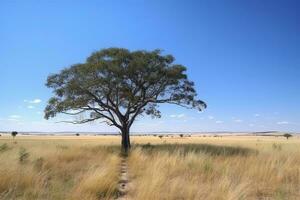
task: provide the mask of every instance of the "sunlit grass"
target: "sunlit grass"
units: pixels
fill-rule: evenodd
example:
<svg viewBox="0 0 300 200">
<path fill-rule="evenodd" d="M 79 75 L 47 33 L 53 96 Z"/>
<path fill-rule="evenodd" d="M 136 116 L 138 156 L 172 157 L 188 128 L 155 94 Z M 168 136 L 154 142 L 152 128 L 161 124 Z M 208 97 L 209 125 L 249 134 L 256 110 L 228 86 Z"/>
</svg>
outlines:
<svg viewBox="0 0 300 200">
<path fill-rule="evenodd" d="M 92 199 L 109 199 L 114 197 L 117 189 L 119 160 L 118 151 L 117 152 L 107 147 L 87 146 L 74 143 L 58 144 L 54 142 L 47 142 L 33 141 L 30 143 L 19 140 L 16 144 L 11 142 L 1 143 L 0 160 L 1 165 L 0 170 L 0 199 Z"/>
<path fill-rule="evenodd" d="M 180 138 L 179 136 L 161 138 L 152 136 L 132 137 L 133 149 L 128 158 L 129 179 L 131 188 L 127 198 L 140 200 L 165 199 L 173 200 L 180 199 L 231 200 L 242 199 L 299 199 L 300 177 L 300 139 L 296 137 L 287 140 L 281 137 L 256 137 L 252 136 L 202 137 L 197 136 Z M 5 200 L 16 199 L 28 200 L 35 199 L 47 200 L 58 199 L 86 200 L 103 199 L 116 199 L 120 168 L 120 137 L 116 136 L 50 136 L 46 137 L 30 136 L 17 136 L 14 142 L 11 137 L 3 136 L 0 139 L 0 198 Z"/>
<path fill-rule="evenodd" d="M 271 148 L 266 148 L 269 144 L 264 144 L 252 150 L 248 148 L 227 146 L 195 144 L 181 145 L 144 145 L 133 150 L 129 157 L 129 164 L 131 171 L 131 176 L 135 183 L 135 189 L 132 193 L 132 199 L 143 199 L 147 200 L 154 199 L 214 199 L 219 200 L 226 199 L 299 199 L 300 195 L 299 191 L 300 185 L 300 152 L 295 149 L 286 148 L 288 144 Z"/>
</svg>

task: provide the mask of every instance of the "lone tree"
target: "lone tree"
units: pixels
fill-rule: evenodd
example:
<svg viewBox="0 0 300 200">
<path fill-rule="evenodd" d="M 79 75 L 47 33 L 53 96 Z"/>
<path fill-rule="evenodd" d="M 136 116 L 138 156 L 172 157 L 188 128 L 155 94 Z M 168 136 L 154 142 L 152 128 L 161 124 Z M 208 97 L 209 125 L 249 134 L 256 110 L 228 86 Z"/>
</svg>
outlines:
<svg viewBox="0 0 300 200">
<path fill-rule="evenodd" d="M 11 133 L 12 137 L 15 138 L 18 133 L 19 132 L 14 131 L 12 132 Z"/>
<path fill-rule="evenodd" d="M 71 123 L 80 124 L 95 121 L 104 122 L 119 129 L 122 136 L 122 148 L 126 153 L 130 147 L 130 140 L 129 136 L 130 128 L 137 117 L 143 114 L 149 115 L 153 117 L 160 117 L 161 113 L 158 109 L 159 104 L 167 103 L 200 110 L 206 108 L 206 103 L 195 98 L 197 95 L 194 87 L 194 83 L 188 80 L 186 73 L 186 66 L 175 64 L 173 55 L 162 55 L 161 50 L 147 51 L 130 51 L 126 49 L 118 48 L 108 48 L 95 52 L 87 59 L 85 63 L 75 64 L 63 70 L 57 74 L 50 75 L 47 80 L 46 86 L 53 89 L 54 96 L 49 100 L 45 110 L 45 118 L 48 119 L 54 117 L 59 113 L 74 115 L 80 114 L 80 120 L 66 121 Z"/>
<path fill-rule="evenodd" d="M 287 133 L 286 132 L 283 136 L 287 138 L 285 139 L 290 139 L 288 138 L 292 137 L 292 135 Z"/>
</svg>

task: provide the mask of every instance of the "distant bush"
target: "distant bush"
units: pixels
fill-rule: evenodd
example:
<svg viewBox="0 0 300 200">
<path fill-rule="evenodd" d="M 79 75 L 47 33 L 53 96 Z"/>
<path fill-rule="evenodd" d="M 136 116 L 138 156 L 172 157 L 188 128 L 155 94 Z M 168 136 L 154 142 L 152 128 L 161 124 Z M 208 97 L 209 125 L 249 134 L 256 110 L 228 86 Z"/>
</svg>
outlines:
<svg viewBox="0 0 300 200">
<path fill-rule="evenodd" d="M 287 133 L 283 135 L 286 139 L 290 139 L 288 138 L 292 137 L 292 135 Z"/>
<path fill-rule="evenodd" d="M 182 138 L 184 135 L 183 134 L 179 134 L 180 137 Z"/>
<path fill-rule="evenodd" d="M 74 134 L 77 136 L 80 136 L 80 134 L 78 133 Z"/>
<path fill-rule="evenodd" d="M 164 137 L 161 135 L 159 135 L 159 138 L 162 139 Z"/>
<path fill-rule="evenodd" d="M 29 157 L 30 154 L 28 153 L 26 149 L 22 147 L 19 152 L 19 162 L 22 163 L 26 162 Z"/>
<path fill-rule="evenodd" d="M 17 131 L 12 131 L 14 132 L 11 132 L 12 137 L 15 138 L 18 133 Z"/>
</svg>

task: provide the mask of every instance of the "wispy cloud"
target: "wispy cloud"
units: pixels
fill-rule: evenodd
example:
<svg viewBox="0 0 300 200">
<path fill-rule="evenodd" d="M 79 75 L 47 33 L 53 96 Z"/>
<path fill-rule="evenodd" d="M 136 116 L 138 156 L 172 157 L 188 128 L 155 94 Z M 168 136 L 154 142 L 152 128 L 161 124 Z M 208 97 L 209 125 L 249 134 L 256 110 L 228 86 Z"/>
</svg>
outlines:
<svg viewBox="0 0 300 200">
<path fill-rule="evenodd" d="M 35 107 L 31 105 L 30 105 L 26 107 L 29 109 L 33 109 Z"/>
<path fill-rule="evenodd" d="M 172 118 L 183 118 L 187 115 L 183 114 L 173 114 L 169 116 Z"/>
<path fill-rule="evenodd" d="M 24 102 L 27 103 L 34 104 L 38 104 L 42 102 L 42 100 L 37 98 L 37 99 L 30 100 L 26 100 L 25 98 Z"/>
<path fill-rule="evenodd" d="M 208 116 L 208 119 L 212 120 L 213 118 L 214 120 L 214 116 Z"/>
<path fill-rule="evenodd" d="M 286 121 L 281 121 L 276 123 L 279 125 L 286 125 L 291 123 L 287 121 Z"/>
<path fill-rule="evenodd" d="M 240 119 L 235 119 L 234 122 L 238 123 L 242 123 L 244 121 Z"/>
<path fill-rule="evenodd" d="M 258 113 L 254 114 L 254 117 L 259 117 L 260 115 L 261 114 L 256 114 Z"/>
<path fill-rule="evenodd" d="M 22 117 L 19 115 L 10 115 L 9 118 L 12 119 L 20 119 Z"/>
<path fill-rule="evenodd" d="M 8 117 L 9 118 L 5 120 L 9 121 L 20 121 L 21 120 L 21 116 L 19 115 L 17 115 L 13 114 L 15 115 L 11 115 Z"/>
<path fill-rule="evenodd" d="M 225 122 L 219 120 L 215 122 L 218 124 L 221 124 Z"/>
</svg>

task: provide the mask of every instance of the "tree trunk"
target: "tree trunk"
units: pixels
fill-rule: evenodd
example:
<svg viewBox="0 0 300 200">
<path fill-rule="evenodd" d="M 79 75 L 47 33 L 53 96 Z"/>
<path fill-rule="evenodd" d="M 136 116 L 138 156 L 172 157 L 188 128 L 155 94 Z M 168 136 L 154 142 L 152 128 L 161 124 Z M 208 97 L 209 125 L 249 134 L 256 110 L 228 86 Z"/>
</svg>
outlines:
<svg viewBox="0 0 300 200">
<path fill-rule="evenodd" d="M 122 135 L 122 141 L 121 146 L 122 144 L 122 150 L 124 153 L 128 153 L 129 150 L 131 146 L 130 143 L 129 129 L 125 128 L 123 128 L 121 133 Z"/>
</svg>

